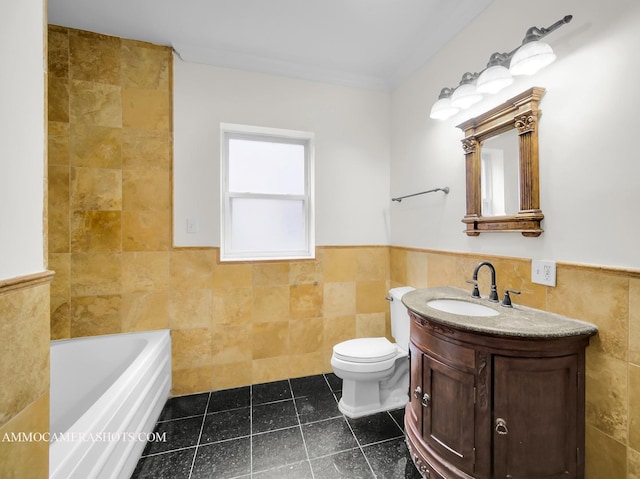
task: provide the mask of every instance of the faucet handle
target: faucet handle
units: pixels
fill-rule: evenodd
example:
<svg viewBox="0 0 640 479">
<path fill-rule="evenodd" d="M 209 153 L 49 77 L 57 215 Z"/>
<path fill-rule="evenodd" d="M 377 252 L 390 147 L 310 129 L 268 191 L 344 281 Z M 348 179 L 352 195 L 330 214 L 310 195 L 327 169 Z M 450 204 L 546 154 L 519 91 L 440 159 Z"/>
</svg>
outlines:
<svg viewBox="0 0 640 479">
<path fill-rule="evenodd" d="M 507 289 L 505 292 L 504 297 L 501 303 L 502 306 L 507 307 L 512 307 L 512 301 L 511 303 L 510 293 L 517 294 L 521 294 L 521 292 L 516 290 L 512 290 Z"/>
<path fill-rule="evenodd" d="M 476 298 L 480 298 L 480 294 L 478 286 L 478 282 L 474 280 L 466 280 L 467 283 L 475 285 L 472 293 L 471 296 Z"/>
</svg>

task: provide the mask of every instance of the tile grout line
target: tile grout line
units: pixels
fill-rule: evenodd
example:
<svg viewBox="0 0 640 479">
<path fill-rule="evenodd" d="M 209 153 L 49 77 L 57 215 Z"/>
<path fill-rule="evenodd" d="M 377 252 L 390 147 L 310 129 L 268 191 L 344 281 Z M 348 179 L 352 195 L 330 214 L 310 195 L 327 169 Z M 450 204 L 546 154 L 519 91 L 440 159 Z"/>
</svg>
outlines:
<svg viewBox="0 0 640 479">
<path fill-rule="evenodd" d="M 188 478 L 191 479 L 199 446 L 207 415 L 208 408 L 211 398 L 211 391 L 209 391 L 206 405 L 204 411 L 202 422 L 199 433 L 194 453 L 194 456 L 192 460 Z"/>
<path fill-rule="evenodd" d="M 171 449 L 167 450 L 144 455 L 141 456 L 140 459 L 153 457 L 162 455 L 167 454 L 171 454 L 177 452 L 184 451 L 192 448 L 196 449 L 196 446 L 186 446 L 184 447 L 180 447 L 175 449 Z"/>
<path fill-rule="evenodd" d="M 398 423 L 398 422 L 393 415 L 393 414 L 390 413 L 390 411 L 386 411 L 389 415 L 395 424 L 399 427 L 401 431 L 403 436 L 405 435 L 404 427 L 405 426 Z"/>
<path fill-rule="evenodd" d="M 161 420 L 159 418 L 156 424 L 160 424 L 179 420 L 188 419 L 190 419 L 198 416 L 201 414 L 192 414 L 192 415 L 177 417 L 178 418 L 173 418 Z"/>
<path fill-rule="evenodd" d="M 347 424 L 357 444 L 359 449 L 371 471 L 373 478 L 377 477 L 370 462 L 363 449 L 361 444 L 349 422 L 347 417 L 343 413 L 342 416 Z M 333 395 L 336 402 L 338 402 L 337 398 L 334 391 L 333 391 L 326 375 L 327 374 L 322 374 Z"/>
<path fill-rule="evenodd" d="M 330 457 L 334 455 L 343 453 L 349 451 L 359 449 L 363 447 L 368 447 L 370 446 L 382 444 L 400 439 L 402 437 L 396 437 L 392 438 L 385 439 L 367 444 L 364 446 L 359 446 L 343 449 L 333 452 L 328 453 L 313 459 L 318 459 Z"/>
<path fill-rule="evenodd" d="M 360 451 L 364 457 L 367 463 L 374 478 L 377 478 L 377 475 L 374 470 L 362 446 L 346 416 L 343 413 L 343 416 L 357 444 Z M 398 438 L 399 438 L 404 437 L 404 428 L 400 426 L 393 416 L 388 412 L 390 411 L 385 411 L 393 421 L 395 425 L 399 427 L 401 434 Z M 326 375 L 327 374 L 322 373 L 324 378 L 335 398 L 336 402 L 338 402 L 337 397 L 330 384 Z M 391 438 L 376 442 L 374 443 L 368 444 L 365 446 L 370 446 L 375 444 L 379 444 L 397 439 L 397 438 Z"/>
<path fill-rule="evenodd" d="M 212 441 L 205 443 L 201 443 L 200 446 L 205 446 L 219 444 L 227 443 L 238 439 L 242 439 L 251 438 L 251 435 L 248 434 L 246 435 L 235 436 L 220 440 Z M 190 448 L 188 447 L 184 448 L 180 448 L 185 449 Z M 194 447 L 195 446 L 190 446 L 190 447 Z M 176 449 L 176 450 L 180 450 L 181 449 Z"/>
<path fill-rule="evenodd" d="M 302 426 L 311 425 L 332 420 L 339 419 L 342 415 L 330 417 L 302 423 L 299 419 L 297 412 L 296 413 L 296 419 L 298 420 L 298 424 L 271 429 L 264 431 L 258 432 L 252 435 L 262 435 L 294 428 L 298 426 Z M 222 440 L 218 442 L 223 442 Z M 294 405 L 295 408 L 295 402 Z"/>
<path fill-rule="evenodd" d="M 332 388 L 330 383 L 329 382 L 325 373 L 322 374 L 322 375 L 325 382 L 334 398 L 335 401 L 336 399 L 336 403 L 338 402 L 335 393 Z"/>
<path fill-rule="evenodd" d="M 290 394 L 289 398 L 271 400 L 257 405 L 258 406 L 293 401 L 296 424 L 289 426 L 264 431 L 256 432 L 253 424 L 254 418 L 253 409 L 255 402 L 253 397 L 255 385 L 249 385 L 249 410 L 250 428 L 248 436 L 242 436 L 230 438 L 223 440 L 215 440 L 206 444 L 202 443 L 209 405 L 212 405 L 214 391 L 208 391 L 203 417 L 195 445 L 150 454 L 146 456 L 156 456 L 194 449 L 189 471 L 187 478 L 193 479 L 197 454 L 201 446 L 232 441 L 243 437 L 249 439 L 249 461 L 250 470 L 248 474 L 234 477 L 234 479 L 257 477 L 262 471 L 253 471 L 253 436 L 265 434 L 296 427 L 300 430 L 305 451 L 305 459 L 287 465 L 301 465 L 305 462 L 310 466 L 310 479 L 315 479 L 315 474 L 311 464 L 311 459 L 302 426 L 314 424 L 337 419 L 341 417 L 346 421 L 351 434 L 356 443 L 356 447 L 348 448 L 314 457 L 314 460 L 321 459 L 350 451 L 359 450 L 364 457 L 373 479 L 379 478 L 364 448 L 403 439 L 404 434 L 403 421 L 399 421 L 391 411 L 384 411 L 398 429 L 398 436 L 384 439 L 368 443 L 363 442 L 356 436 L 354 428 L 357 424 L 352 425 L 347 417 L 340 412 L 335 416 L 320 419 L 302 424 L 301 411 L 298 407 L 292 384 L 292 378 L 287 378 L 287 384 Z M 334 391 L 331 385 L 327 374 L 322 373 L 325 385 L 329 387 L 335 402 L 338 402 L 339 389 Z M 164 420 L 157 423 L 168 423 L 185 419 L 194 419 L 200 414 L 192 414 L 187 416 Z M 313 397 L 314 393 L 299 396 L 299 398 Z M 225 411 L 240 410 L 243 406 L 231 408 Z"/>
<path fill-rule="evenodd" d="M 359 449 L 371 471 L 373 478 L 377 477 L 369 460 L 364 451 L 362 446 L 346 416 L 343 416 L 357 444 Z"/>
<path fill-rule="evenodd" d="M 306 456 L 309 466 L 311 474 L 311 479 L 316 479 L 314 474 L 313 469 L 307 447 L 306 442 L 302 428 L 302 423 L 300 417 L 295 399 L 295 395 L 292 387 L 290 377 L 287 381 L 290 389 L 297 420 L 305 451 Z"/>
<path fill-rule="evenodd" d="M 265 402 L 257 404 L 256 403 L 256 407 L 258 407 L 275 404 L 284 402 L 288 401 L 293 400 L 293 397 L 290 398 L 280 399 Z"/>
<path fill-rule="evenodd" d="M 250 419 L 250 426 L 249 443 L 250 447 L 249 454 L 249 467 L 250 465 L 249 477 L 253 479 L 253 385 L 251 385 L 249 390 L 250 394 L 250 403 L 249 407 Z"/>
</svg>

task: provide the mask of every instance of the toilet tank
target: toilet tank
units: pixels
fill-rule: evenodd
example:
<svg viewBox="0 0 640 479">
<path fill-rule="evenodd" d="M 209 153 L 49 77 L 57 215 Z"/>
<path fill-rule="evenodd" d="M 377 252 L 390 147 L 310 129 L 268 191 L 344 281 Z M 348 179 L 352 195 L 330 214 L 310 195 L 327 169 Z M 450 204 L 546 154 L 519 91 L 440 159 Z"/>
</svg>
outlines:
<svg viewBox="0 0 640 479">
<path fill-rule="evenodd" d="M 397 345 L 403 349 L 408 350 L 410 331 L 410 321 L 407 310 L 401 300 L 402 296 L 406 293 L 415 290 L 415 288 L 408 286 L 393 288 L 389 290 L 391 300 L 390 303 L 391 330 L 392 335 Z"/>
</svg>

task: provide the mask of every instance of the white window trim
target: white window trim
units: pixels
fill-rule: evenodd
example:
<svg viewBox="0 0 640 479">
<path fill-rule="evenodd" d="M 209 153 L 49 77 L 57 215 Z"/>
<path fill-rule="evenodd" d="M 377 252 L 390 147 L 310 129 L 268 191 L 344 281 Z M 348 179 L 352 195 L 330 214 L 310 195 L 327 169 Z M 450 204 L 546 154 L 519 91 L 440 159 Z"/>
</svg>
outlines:
<svg viewBox="0 0 640 479">
<path fill-rule="evenodd" d="M 221 149 L 220 163 L 221 167 L 220 204 L 221 231 L 220 242 L 220 262 L 237 261 L 285 260 L 306 259 L 315 259 L 314 174 L 314 133 L 303 131 L 282 129 L 225 123 L 220 123 L 220 141 Z M 305 176 L 305 183 L 306 195 L 248 194 L 228 191 L 227 141 L 228 137 L 240 138 L 244 135 L 254 138 L 262 136 L 266 139 L 299 140 L 306 143 Z M 270 252 L 272 251 L 254 252 L 250 255 L 245 252 L 235 252 L 231 250 L 231 225 L 230 198 L 251 198 L 302 199 L 305 203 L 305 243 L 308 247 L 303 250 Z"/>
</svg>

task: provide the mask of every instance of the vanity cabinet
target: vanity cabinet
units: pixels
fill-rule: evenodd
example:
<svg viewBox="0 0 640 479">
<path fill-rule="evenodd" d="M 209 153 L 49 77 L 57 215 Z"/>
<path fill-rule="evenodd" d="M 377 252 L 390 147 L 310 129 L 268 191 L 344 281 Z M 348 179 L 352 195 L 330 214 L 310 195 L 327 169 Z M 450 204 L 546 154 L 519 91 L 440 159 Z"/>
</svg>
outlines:
<svg viewBox="0 0 640 479">
<path fill-rule="evenodd" d="M 422 475 L 429 479 L 509 478 L 516 479 L 571 479 L 584 477 L 584 351 L 596 329 L 565 335 L 538 335 L 524 336 L 472 329 L 467 325 L 458 328 L 453 322 L 440 322 L 436 316 L 409 310 L 411 325 L 410 360 L 410 397 L 405 416 L 406 439 L 413 459 Z"/>
</svg>

